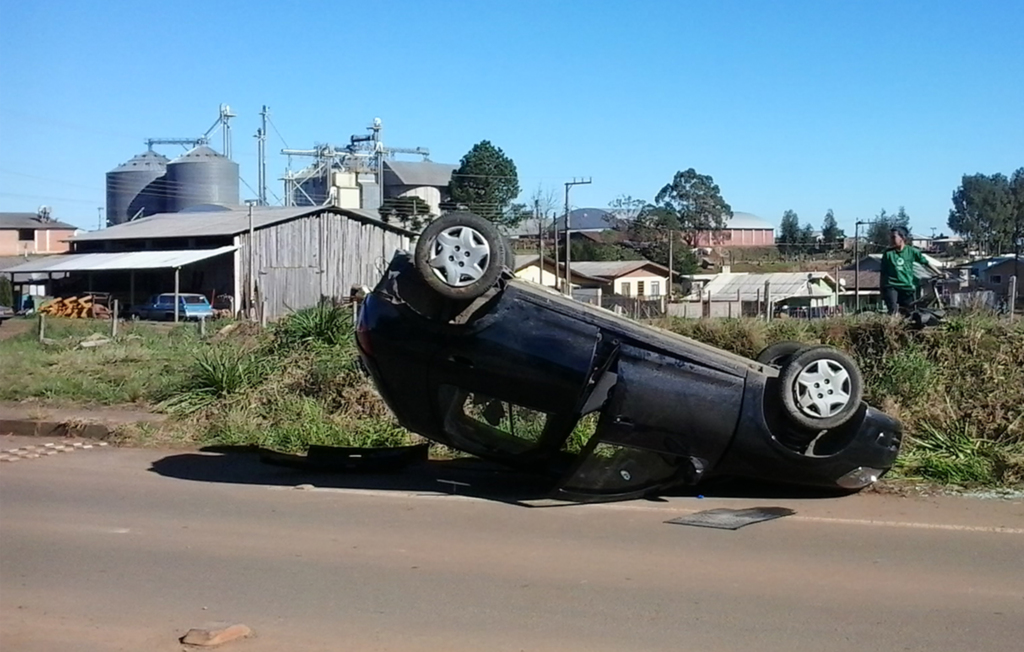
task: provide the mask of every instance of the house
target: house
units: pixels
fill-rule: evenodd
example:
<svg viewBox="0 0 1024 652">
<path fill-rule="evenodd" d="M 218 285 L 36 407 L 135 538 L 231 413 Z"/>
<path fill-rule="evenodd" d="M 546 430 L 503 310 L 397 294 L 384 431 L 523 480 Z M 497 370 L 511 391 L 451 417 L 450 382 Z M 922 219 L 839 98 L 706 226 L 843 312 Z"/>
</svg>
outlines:
<svg viewBox="0 0 1024 652">
<path fill-rule="evenodd" d="M 380 220 L 374 212 L 325 206 L 308 207 L 253 207 L 251 222 L 247 208 L 198 209 L 158 214 L 71 237 L 72 253 L 40 258 L 4 270 L 6 274 L 32 274 L 44 283 L 48 294 L 62 295 L 96 291 L 108 292 L 127 306 L 152 294 L 176 291 L 202 293 L 214 301 L 225 297 L 236 314 L 246 306 L 264 307 L 267 319 L 276 319 L 286 313 L 318 303 L 324 297 L 348 297 L 352 285 L 374 285 L 379 279 L 381 261 L 389 260 L 397 248 L 408 250 L 413 233 Z M 63 274 L 68 278 L 53 280 L 54 276 Z"/>
<path fill-rule="evenodd" d="M 645 260 L 632 260 L 630 261 L 588 261 L 570 262 L 571 284 L 573 288 L 594 290 L 599 288 L 604 295 L 618 295 L 637 298 L 656 298 L 667 295 L 669 271 L 667 267 Z M 543 265 L 539 264 L 539 255 L 516 255 L 516 277 L 555 288 L 555 266 L 554 261 L 545 256 Z M 564 279 L 565 263 L 561 261 L 557 267 L 560 277 Z"/>
<path fill-rule="evenodd" d="M 774 314 L 802 315 L 811 313 L 821 316 L 835 312 L 843 286 L 828 272 L 789 272 L 769 273 L 723 272 L 693 285 L 700 288 L 688 295 L 683 302 L 668 307 L 671 315 L 686 317 L 729 317 L 752 316 L 764 313 L 768 298 Z"/>
<path fill-rule="evenodd" d="M 931 244 L 930 251 L 940 255 L 952 255 L 961 252 L 966 246 L 964 239 L 959 236 L 940 236 L 931 240 Z"/>
<path fill-rule="evenodd" d="M 962 265 L 958 268 L 966 278 L 969 285 L 976 289 L 993 291 L 999 298 L 1008 297 L 1011 277 L 1017 275 L 1017 295 L 1020 296 L 1024 291 L 1021 286 L 1024 281 L 1020 276 L 1024 276 L 1024 256 L 1016 257 L 1012 254 L 984 259 Z"/>
<path fill-rule="evenodd" d="M 787 305 L 809 307 L 825 307 L 837 305 L 839 292 L 841 288 L 837 280 L 828 272 L 778 272 L 774 273 L 722 273 L 702 287 L 702 294 L 705 300 L 749 302 L 762 300 L 768 295 L 776 305 Z"/>
<path fill-rule="evenodd" d="M 43 209 L 37 213 L 19 212 L 0 212 L 0 256 L 21 256 L 37 254 L 50 254 L 69 251 L 69 244 L 65 241 L 80 229 L 72 225 L 53 219 L 50 215 L 48 209 Z"/>
<path fill-rule="evenodd" d="M 696 246 L 701 247 L 717 246 L 730 247 L 769 247 L 775 244 L 775 228 L 773 224 L 751 213 L 739 212 L 733 212 L 732 217 L 726 220 L 724 230 L 716 234 L 713 241 L 711 233 L 699 233 L 697 239 Z"/>
<path fill-rule="evenodd" d="M 670 272 L 668 267 L 646 260 L 630 260 L 628 261 L 590 261 L 570 262 L 570 267 L 573 273 L 579 273 L 585 277 L 597 279 L 597 283 L 581 283 L 582 287 L 601 287 L 605 293 L 638 298 L 657 298 L 668 294 Z"/>
<path fill-rule="evenodd" d="M 908 244 L 922 250 L 922 251 L 931 250 L 933 245 L 934 239 L 933 237 L 917 235 L 912 233 L 910 236 Z"/>
</svg>

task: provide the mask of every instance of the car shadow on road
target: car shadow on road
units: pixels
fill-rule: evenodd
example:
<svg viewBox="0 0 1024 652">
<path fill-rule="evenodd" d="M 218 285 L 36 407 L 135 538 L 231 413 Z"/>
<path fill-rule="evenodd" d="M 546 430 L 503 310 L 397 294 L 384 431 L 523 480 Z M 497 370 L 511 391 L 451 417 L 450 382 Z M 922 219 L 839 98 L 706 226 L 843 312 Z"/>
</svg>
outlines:
<svg viewBox="0 0 1024 652">
<path fill-rule="evenodd" d="M 150 471 L 165 477 L 198 482 L 297 487 L 307 485 L 318 488 L 387 491 L 428 495 L 453 494 L 533 508 L 568 506 L 576 503 L 558 500 L 554 491 L 557 482 L 550 477 L 534 475 L 475 458 L 419 460 L 389 472 L 324 471 L 267 463 L 257 448 L 217 446 L 194 452 L 171 455 L 153 462 Z M 810 499 L 834 498 L 837 494 L 817 489 L 762 482 L 723 479 L 693 487 L 683 487 L 641 500 L 667 503 L 670 499 L 691 498 Z"/>
</svg>

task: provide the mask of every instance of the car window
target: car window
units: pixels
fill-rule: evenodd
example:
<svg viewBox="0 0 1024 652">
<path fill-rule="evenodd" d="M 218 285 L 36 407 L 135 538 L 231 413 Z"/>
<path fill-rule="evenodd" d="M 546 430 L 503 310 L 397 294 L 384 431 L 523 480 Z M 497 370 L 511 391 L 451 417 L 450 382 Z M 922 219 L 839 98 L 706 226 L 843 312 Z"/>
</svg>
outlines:
<svg viewBox="0 0 1024 652">
<path fill-rule="evenodd" d="M 442 401 L 450 406 L 445 419 L 445 428 L 449 435 L 470 445 L 508 454 L 521 454 L 536 448 L 540 442 L 550 415 L 449 385 L 441 385 L 440 390 Z"/>
<path fill-rule="evenodd" d="M 186 304 L 207 304 L 208 302 L 205 297 L 199 296 L 187 296 L 183 297 Z"/>
</svg>

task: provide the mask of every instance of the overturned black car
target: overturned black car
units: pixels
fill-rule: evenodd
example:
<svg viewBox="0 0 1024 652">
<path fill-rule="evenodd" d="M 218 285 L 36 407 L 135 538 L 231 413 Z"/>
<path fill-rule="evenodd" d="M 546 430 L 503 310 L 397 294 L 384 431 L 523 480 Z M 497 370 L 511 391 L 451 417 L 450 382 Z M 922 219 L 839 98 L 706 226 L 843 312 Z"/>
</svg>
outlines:
<svg viewBox="0 0 1024 652">
<path fill-rule="evenodd" d="M 431 440 L 491 460 L 552 477 L 555 497 L 570 501 L 626 500 L 723 477 L 749 478 L 851 491 L 870 485 L 893 466 L 903 437 L 900 423 L 863 402 L 863 377 L 852 359 L 831 347 L 782 342 L 769 347 L 753 360 L 617 316 L 614 312 L 572 300 L 549 288 L 514 278 L 510 245 L 490 222 L 470 213 L 456 212 L 439 217 L 421 233 L 414 253 L 396 252 L 379 284 L 362 299 L 356 332 L 361 359 L 383 398 L 404 427 Z"/>
</svg>

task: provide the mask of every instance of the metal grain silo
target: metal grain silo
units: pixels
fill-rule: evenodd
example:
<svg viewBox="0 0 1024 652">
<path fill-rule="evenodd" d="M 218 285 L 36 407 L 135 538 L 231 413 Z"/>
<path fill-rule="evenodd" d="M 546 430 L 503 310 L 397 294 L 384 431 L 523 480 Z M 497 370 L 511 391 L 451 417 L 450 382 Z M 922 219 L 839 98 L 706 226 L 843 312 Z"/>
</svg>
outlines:
<svg viewBox="0 0 1024 652">
<path fill-rule="evenodd" d="M 223 156 L 208 146 L 200 145 L 167 164 L 166 182 L 168 187 L 168 197 L 167 212 L 177 212 L 196 205 L 205 204 L 215 204 L 231 206 L 239 205 L 239 167 L 237 163 Z"/>
<path fill-rule="evenodd" d="M 164 178 L 169 158 L 151 150 L 147 150 L 107 173 L 106 178 L 106 201 L 107 225 L 110 226 L 128 221 L 141 212 L 141 217 L 166 211 L 166 192 L 164 186 Z"/>
</svg>

